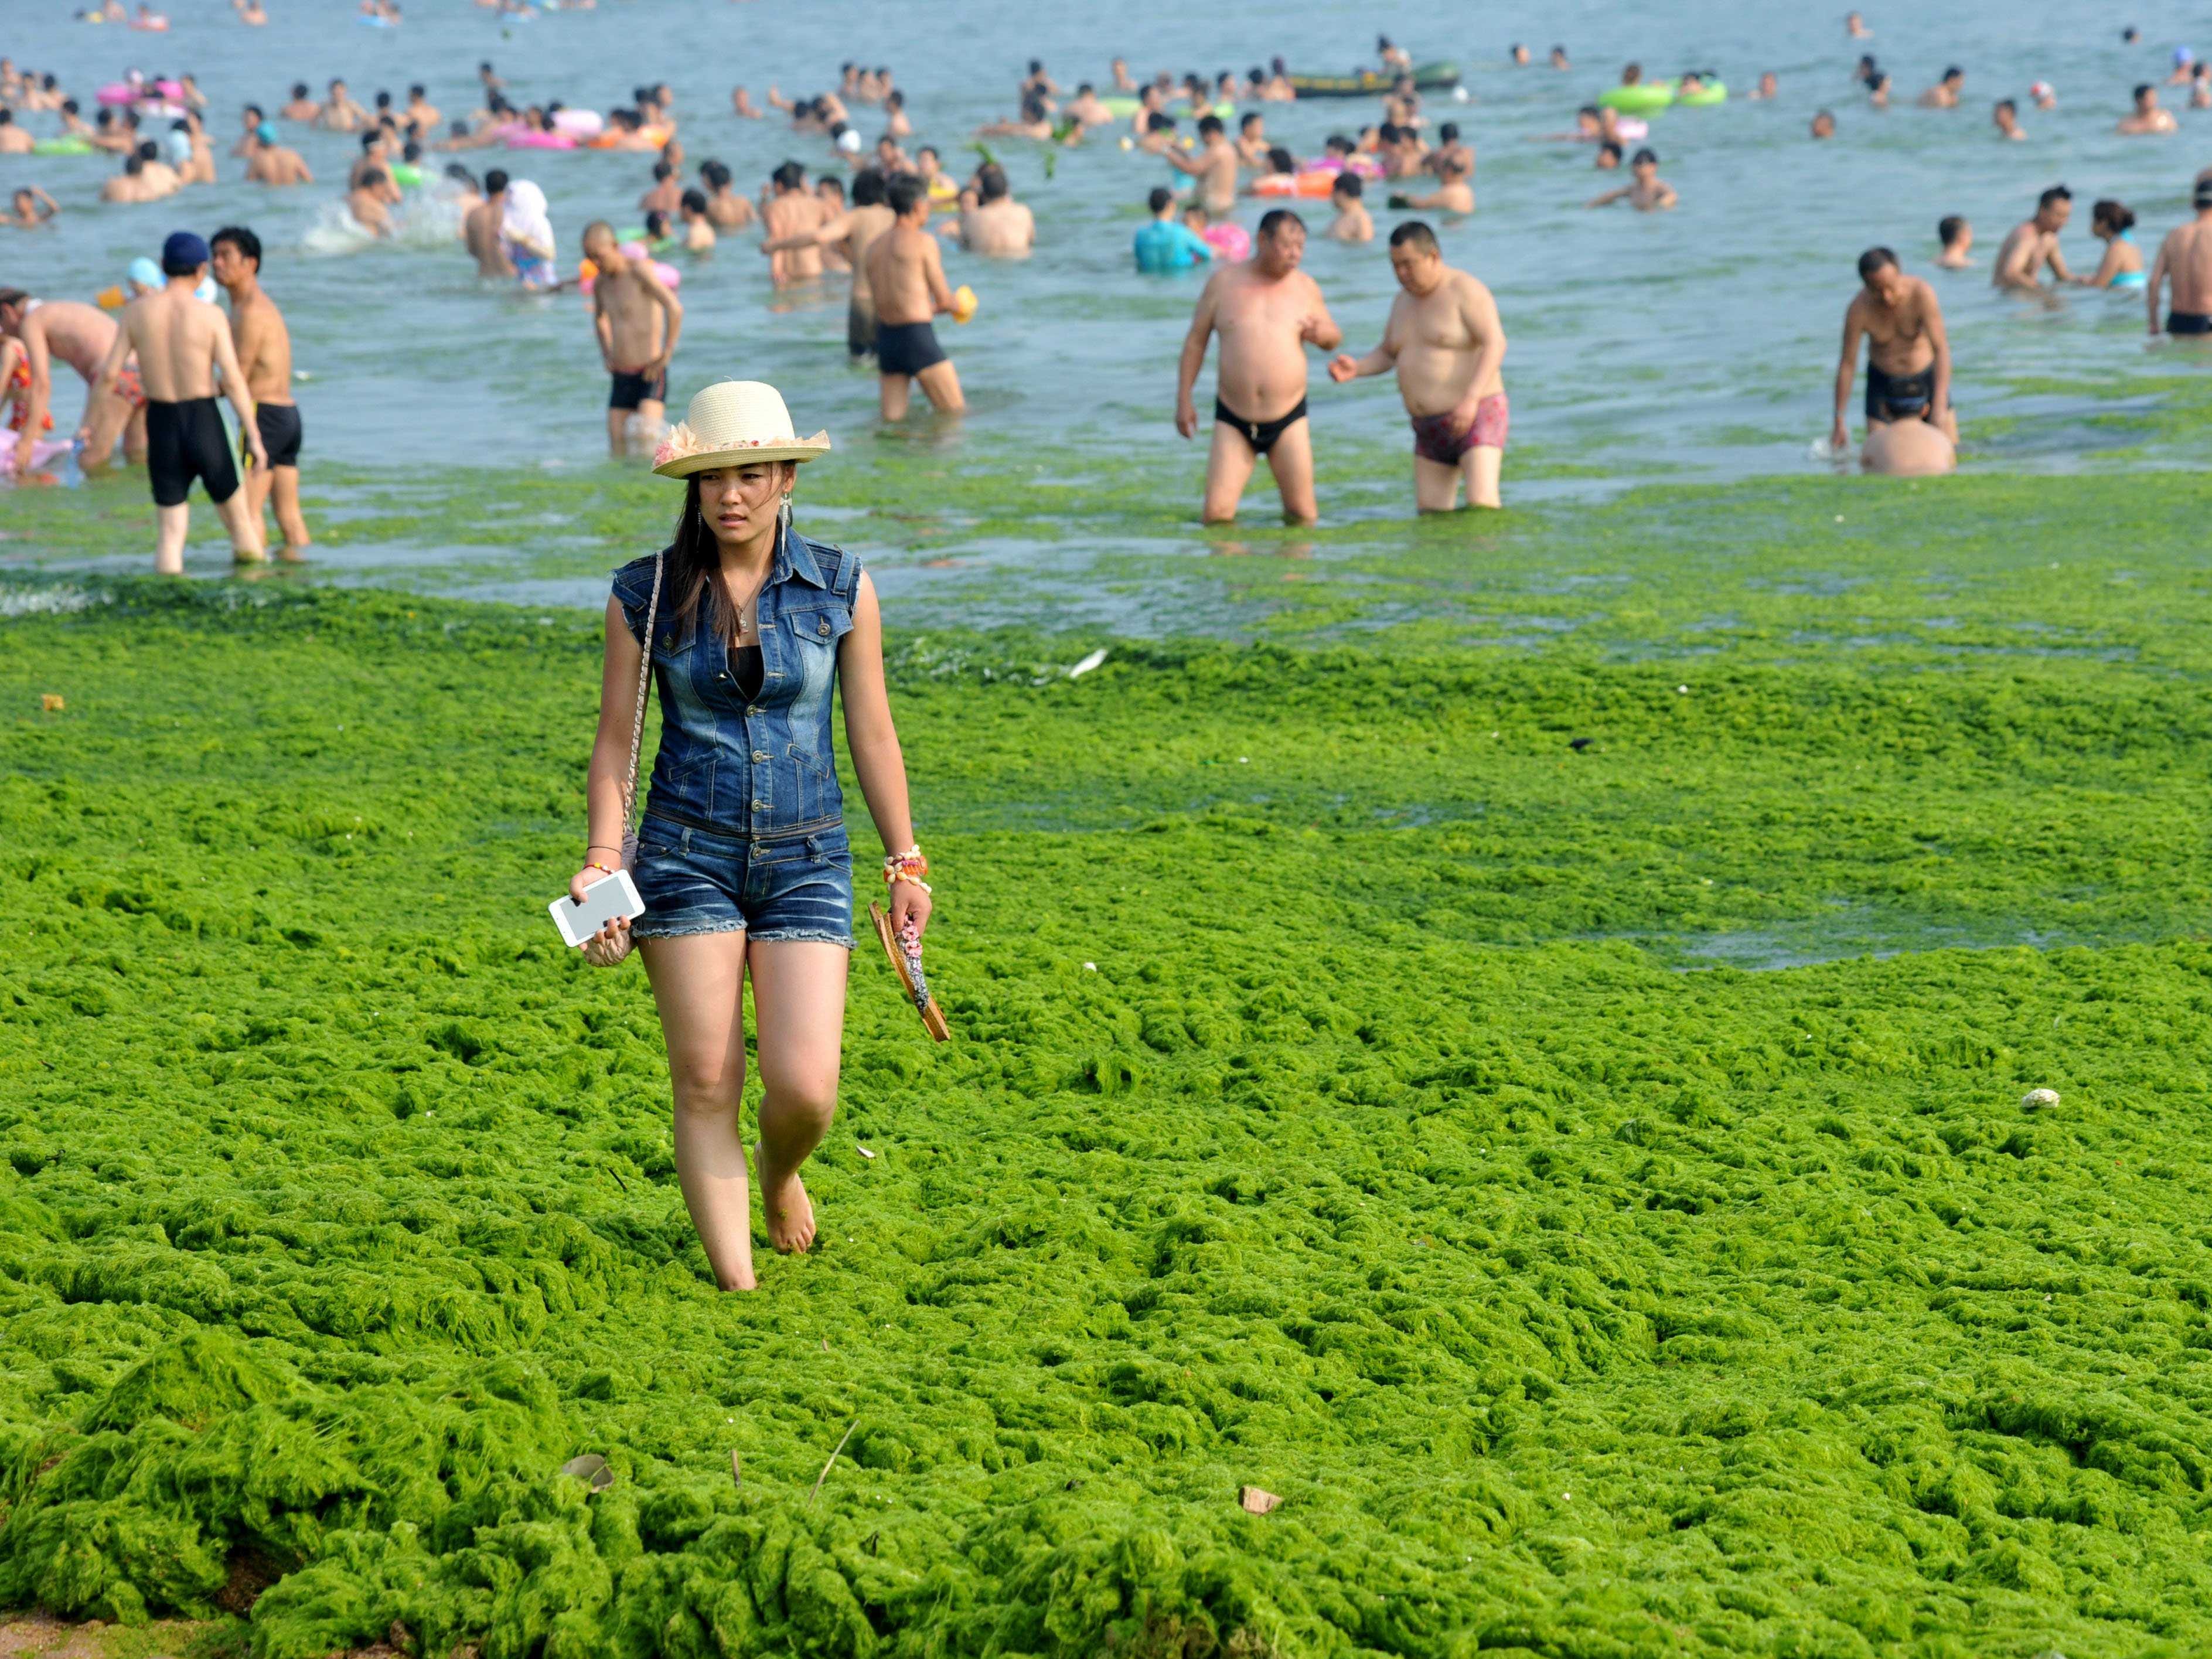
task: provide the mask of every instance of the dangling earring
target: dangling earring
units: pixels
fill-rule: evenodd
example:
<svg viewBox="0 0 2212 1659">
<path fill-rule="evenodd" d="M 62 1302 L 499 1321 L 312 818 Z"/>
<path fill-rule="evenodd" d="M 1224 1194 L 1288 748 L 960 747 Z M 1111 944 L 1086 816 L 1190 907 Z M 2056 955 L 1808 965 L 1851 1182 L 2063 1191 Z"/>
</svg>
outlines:
<svg viewBox="0 0 2212 1659">
<path fill-rule="evenodd" d="M 789 535 L 793 522 L 793 502 L 791 495 L 787 494 L 782 499 L 779 517 L 779 538 Z"/>
</svg>

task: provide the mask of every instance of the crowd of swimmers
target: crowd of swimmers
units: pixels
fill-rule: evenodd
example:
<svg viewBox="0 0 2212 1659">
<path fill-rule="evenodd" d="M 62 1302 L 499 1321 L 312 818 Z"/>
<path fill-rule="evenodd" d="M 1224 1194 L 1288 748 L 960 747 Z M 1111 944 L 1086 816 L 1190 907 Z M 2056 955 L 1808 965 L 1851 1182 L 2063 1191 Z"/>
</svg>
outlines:
<svg viewBox="0 0 2212 1659">
<path fill-rule="evenodd" d="M 1488 287 L 1446 261 L 1439 233 L 1474 212 L 1476 156 L 1456 120 L 1430 121 L 1407 53 L 1382 39 L 1380 118 L 1334 133 L 1303 159 L 1267 131 L 1267 106 L 1298 95 L 1281 58 L 1245 73 L 1135 76 L 1116 58 L 1103 79 L 1064 88 L 1034 59 L 1014 88 L 1015 114 L 975 132 L 980 164 L 957 179 L 915 130 L 890 70 L 847 62 L 835 85 L 799 98 L 732 89 L 734 118 L 787 120 L 793 137 L 826 143 L 835 173 L 787 160 L 749 198 L 719 158 L 688 159 L 671 88 L 642 85 L 604 117 L 513 98 L 489 61 L 478 65 L 473 110 L 447 117 L 420 83 L 357 102 L 342 76 L 269 106 L 247 104 L 231 150 L 249 180 L 276 190 L 317 182 L 285 125 L 356 136 L 342 188 L 346 216 L 364 238 L 392 235 L 408 189 L 436 185 L 456 211 L 459 239 L 483 277 L 547 293 L 580 289 L 608 383 L 607 439 L 617 455 L 656 445 L 685 314 L 669 256 L 704 254 L 731 233 L 753 229 L 775 287 L 846 277 L 848 353 L 875 365 L 884 419 L 902 419 L 916 391 L 941 416 L 961 412 L 966 398 L 935 324 L 974 315 L 977 300 L 945 275 L 945 245 L 987 258 L 1025 257 L 1038 228 L 985 139 L 1065 146 L 1107 138 L 1164 161 L 1185 187 L 1152 189 L 1131 251 L 1139 272 L 1208 267 L 1178 362 L 1173 423 L 1186 439 L 1209 433 L 1204 518 L 1228 521 L 1263 459 L 1290 521 L 1316 520 L 1307 348 L 1326 353 L 1332 383 L 1393 373 L 1411 426 L 1417 507 L 1498 506 L 1509 424 L 1503 324 Z M 258 282 L 263 250 L 247 227 L 227 226 L 207 245 L 183 231 L 133 271 L 119 311 L 0 288 L 0 395 L 9 411 L 12 471 L 27 477 L 52 448 L 52 366 L 71 366 L 88 385 L 75 447 L 88 469 L 124 454 L 148 461 L 161 517 L 161 568 L 177 568 L 185 487 L 198 478 L 220 507 L 240 558 L 261 557 L 266 507 L 276 511 L 281 557 L 302 558 L 309 538 L 297 504 L 300 433 L 283 319 Z M 1936 290 L 1881 246 L 1862 256 L 1837 373 L 1832 445 L 1843 450 L 1863 341 L 1866 465 L 1885 472 L 1947 470 L 1958 437 L 1948 343 Z M 2072 271 L 2059 249 L 2072 192 L 2053 185 L 1998 246 L 1991 280 L 2014 290 L 2071 283 L 2145 295 L 2151 333 L 2212 334 L 2212 168 L 2194 183 L 2194 219 L 2172 231 L 2147 264 L 2125 203 L 2096 200 L 2090 225 L 2104 247 L 2094 270 Z M 158 201 L 217 176 L 205 98 L 192 77 L 142 77 L 89 122 L 55 81 L 0 59 L 0 155 L 34 148 L 19 114 L 52 113 L 64 137 L 120 159 L 102 200 Z M 568 146 L 576 137 L 652 158 L 634 230 L 594 220 L 564 265 L 544 188 L 500 167 L 476 174 L 457 152 Z M 1309 228 L 1294 203 L 1328 211 L 1319 234 L 1343 244 L 1372 243 L 1376 195 L 1405 219 L 1387 237 L 1398 294 L 1380 342 L 1353 356 L 1303 259 Z M 1590 146 L 1595 170 L 1629 175 L 1588 202 L 1662 213 L 1680 204 L 1639 118 L 1597 102 L 1577 110 L 1574 130 L 1542 137 Z M 2154 84 L 2141 84 L 2118 130 L 2147 137 L 2175 130 Z M 61 210 L 42 189 L 16 188 L 0 228 L 44 228 Z M 1973 228 L 1956 214 L 1939 222 L 1940 268 L 1972 265 Z M 246 476 L 228 471 L 217 395 L 240 411 Z M 2166 82 L 2212 105 L 2206 66 L 2181 48 Z M 1918 96 L 1923 107 L 1959 107 L 1966 76 L 1954 65 Z M 1194 388 L 1218 339 L 1213 419 L 1200 422 Z M 1871 102 L 1887 103 L 1889 78 L 1869 52 L 1855 71 Z M 2003 142 L 2024 138 L 2019 104 L 2005 98 L 1992 116 Z M 2048 111 L 2057 94 L 2038 81 L 2027 101 Z M 1820 112 L 1813 136 L 1833 135 L 1833 112 Z M 1711 72 L 1691 70 L 1674 84 L 1696 91 Z M 228 318 L 210 302 L 213 283 L 229 295 Z M 1246 207 L 1261 210 L 1254 233 L 1237 222 Z M 1778 96 L 1771 71 L 1747 94 Z"/>
</svg>

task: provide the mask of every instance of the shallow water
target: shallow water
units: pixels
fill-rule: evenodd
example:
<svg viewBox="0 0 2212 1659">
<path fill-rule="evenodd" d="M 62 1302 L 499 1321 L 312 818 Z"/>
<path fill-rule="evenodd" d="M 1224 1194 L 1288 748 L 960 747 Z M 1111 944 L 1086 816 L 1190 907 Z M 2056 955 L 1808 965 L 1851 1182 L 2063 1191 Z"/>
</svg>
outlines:
<svg viewBox="0 0 2212 1659">
<path fill-rule="evenodd" d="M 1440 29 L 1431 7 L 1319 5 L 1289 12 L 1237 0 L 1195 14 L 1143 0 L 1112 29 L 1082 8 L 1058 13 L 990 0 L 892 43 L 875 11 L 841 0 L 796 12 L 710 0 L 604 0 L 597 10 L 507 25 L 459 0 L 416 5 L 398 30 L 358 28 L 339 5 L 280 0 L 269 28 L 243 29 L 216 0 L 178 0 L 165 37 L 75 24 L 61 3 L 15 9 L 1 48 L 89 97 L 128 65 L 198 72 L 221 154 L 236 135 L 238 106 L 343 72 L 360 100 L 421 80 L 448 115 L 472 107 L 476 61 L 491 58 L 518 98 L 600 107 L 644 80 L 672 82 L 690 162 L 720 155 L 748 188 L 785 155 L 823 163 L 826 143 L 728 114 L 730 85 L 812 91 L 853 54 L 888 58 L 907 89 L 918 133 L 965 170 L 965 133 L 1007 111 L 1024 60 L 1035 52 L 1070 83 L 1122 51 L 1136 69 L 1243 69 L 1276 51 L 1300 68 L 1348 67 L 1384 28 L 1421 58 L 1462 59 L 1472 101 L 1429 100 L 1432 118 L 1456 118 L 1480 150 L 1477 216 L 1445 232 L 1447 252 L 1495 287 L 1510 332 L 1515 443 L 1559 465 L 1538 493 L 1585 493 L 1638 477 L 1814 471 L 1805 446 L 1824 428 L 1836 332 L 1859 250 L 1880 240 L 1928 271 L 1941 214 L 1969 215 L 1983 264 L 2042 186 L 2063 179 L 2079 198 L 2065 251 L 2078 268 L 2094 265 L 2087 204 L 2108 193 L 2135 205 L 2146 251 L 2180 214 L 2190 173 L 2212 158 L 2212 112 L 2181 110 L 2179 139 L 2122 139 L 2111 132 L 2134 81 L 2159 78 L 2188 14 L 2164 0 L 2133 10 L 2143 43 L 2123 47 L 2114 17 L 1972 0 L 1922 15 L 1873 9 L 1874 41 L 1850 42 L 1827 12 L 1688 3 L 1656 23 L 1583 0 Z M 362 247 L 337 228 L 331 183 L 279 194 L 232 182 L 146 207 L 101 207 L 94 198 L 107 159 L 11 157 L 0 179 L 35 178 L 64 204 L 61 228 L 0 246 L 0 280 L 88 298 L 175 225 L 251 222 L 271 247 L 265 278 L 293 323 L 310 458 L 404 467 L 471 458 L 501 465 L 595 464 L 605 385 L 579 301 L 484 289 L 434 227 L 399 246 Z M 1110 466 L 1183 453 L 1170 426 L 1176 354 L 1196 283 L 1132 275 L 1127 242 L 1164 167 L 1106 140 L 1052 157 L 1016 142 L 996 146 L 1041 221 L 1041 252 L 1023 265 L 948 258 L 984 301 L 973 325 L 945 330 L 975 409 L 952 446 L 972 460 L 1012 465 L 1034 434 Z M 2014 471 L 2186 463 L 2190 447 L 2154 419 L 2172 384 L 2212 376 L 2212 356 L 2145 346 L 2138 300 L 2077 291 L 2051 303 L 1996 297 L 1977 273 L 1939 273 L 1959 360 L 1958 400 L 1988 462 Z M 673 398 L 723 374 L 767 377 L 786 388 L 802 427 L 827 426 L 863 461 L 874 444 L 873 380 L 845 362 L 841 283 L 779 296 L 748 233 L 684 271 L 687 319 Z M 1741 93 L 1773 68 L 1781 98 L 1662 115 L 1651 137 L 1684 206 L 1673 215 L 1585 214 L 1577 204 L 1605 185 L 1586 147 L 1528 143 L 1528 135 L 1562 129 L 1631 56 L 1656 73 L 1710 64 Z M 568 261 L 589 217 L 634 222 L 650 157 L 481 150 L 459 158 L 543 183 Z M 1350 250 L 1316 240 L 1308 258 L 1356 349 L 1376 337 L 1394 289 L 1381 246 Z M 1869 111 L 1848 77 L 1861 49 L 1880 55 L 1904 106 L 1950 61 L 1968 70 L 1966 109 Z M 1353 430 L 1395 442 L 1401 415 L 1387 380 L 1316 391 L 1318 441 Z M 1265 106 L 1269 128 L 1302 154 L 1379 112 L 1368 100 Z M 2061 110 L 2025 114 L 2030 143 L 1997 141 L 1986 111 L 2039 76 L 2058 86 Z M 287 130 L 325 181 L 341 175 L 351 137 Z M 1543 50 L 1556 36 L 1577 58 L 1571 74 L 1505 64 L 1510 40 Z M 1838 112 L 1839 138 L 1814 145 L 1805 125 L 1819 106 Z"/>
</svg>

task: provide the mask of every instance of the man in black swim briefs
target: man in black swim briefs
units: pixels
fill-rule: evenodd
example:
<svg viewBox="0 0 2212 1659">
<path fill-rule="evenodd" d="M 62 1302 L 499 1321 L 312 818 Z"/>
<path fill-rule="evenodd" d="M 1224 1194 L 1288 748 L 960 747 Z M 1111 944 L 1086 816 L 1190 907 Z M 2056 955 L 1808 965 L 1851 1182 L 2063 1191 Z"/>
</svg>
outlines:
<svg viewBox="0 0 2212 1659">
<path fill-rule="evenodd" d="M 1260 458 L 1265 456 L 1277 483 L 1286 521 L 1310 524 L 1317 520 L 1310 423 L 1307 419 L 1308 344 L 1331 352 L 1343 338 L 1314 279 L 1298 269 L 1306 239 L 1303 222 L 1295 212 L 1278 208 L 1261 217 L 1251 262 L 1225 265 L 1214 272 L 1200 297 L 1179 362 L 1175 416 L 1176 429 L 1186 439 L 1195 436 L 1200 423 L 1193 393 L 1213 334 L 1222 338 L 1202 517 L 1208 523 L 1234 521 L 1241 496 Z"/>
<path fill-rule="evenodd" d="M 229 532 L 237 560 L 256 562 L 264 558 L 258 521 L 248 510 L 215 396 L 216 375 L 235 408 L 251 466 L 267 467 L 269 456 L 256 420 L 256 410 L 223 313 L 194 294 L 210 267 L 210 246 L 198 234 L 179 230 L 167 240 L 161 257 L 166 285 L 132 301 L 123 313 L 120 327 L 100 371 L 94 389 L 101 396 L 113 391 L 127 356 L 135 351 L 147 399 L 148 464 L 158 522 L 156 571 L 167 574 L 183 574 L 182 554 L 189 528 L 188 491 L 194 478 L 202 482 Z"/>
<path fill-rule="evenodd" d="M 2192 195 L 2194 218 L 2170 232 L 2164 240 L 2146 281 L 2148 329 L 2153 337 L 2159 333 L 2161 288 L 2169 281 L 2172 284 L 2172 308 L 2166 319 L 2166 331 L 2176 337 L 2212 337 L 2212 167 L 2195 175 Z"/>
<path fill-rule="evenodd" d="M 1956 416 L 1950 398 L 1951 357 L 1938 298 L 1926 281 L 1903 274 L 1894 252 L 1885 246 L 1868 249 L 1857 262 L 1863 286 L 1847 307 L 1836 380 L 1832 447 L 1839 453 L 1850 446 L 1847 413 L 1861 339 L 1866 340 L 1868 362 L 1863 409 L 1869 429 L 1907 420 L 1924 420 L 1957 443 Z"/>
<path fill-rule="evenodd" d="M 879 405 L 884 420 L 894 422 L 905 416 L 916 383 L 939 414 L 957 413 L 965 406 L 957 372 L 939 343 L 933 326 L 934 316 L 947 313 L 965 320 L 945 280 L 939 241 L 927 229 L 931 204 L 926 183 L 916 174 L 901 174 L 889 182 L 885 194 L 891 222 L 867 247 L 863 263 L 877 315 L 875 341 L 879 375 Z"/>
<path fill-rule="evenodd" d="M 245 483 L 249 513 L 258 525 L 267 507 L 273 507 L 282 536 L 276 556 L 287 562 L 303 562 L 311 539 L 299 501 L 299 465 L 303 440 L 303 424 L 294 398 L 290 341 L 284 317 L 258 283 L 264 248 L 251 228 L 226 225 L 211 238 L 212 273 L 230 298 L 232 340 L 256 411 L 256 422 L 267 453 L 268 465 L 250 470 Z"/>
</svg>

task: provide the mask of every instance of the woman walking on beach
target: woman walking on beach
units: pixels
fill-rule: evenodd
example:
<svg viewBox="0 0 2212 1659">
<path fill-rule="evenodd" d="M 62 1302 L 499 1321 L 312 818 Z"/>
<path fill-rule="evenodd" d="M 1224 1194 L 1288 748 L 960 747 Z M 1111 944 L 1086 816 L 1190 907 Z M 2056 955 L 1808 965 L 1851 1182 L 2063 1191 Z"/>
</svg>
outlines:
<svg viewBox="0 0 2212 1659">
<path fill-rule="evenodd" d="M 621 866 L 648 638 L 661 717 L 659 745 L 631 872 L 646 910 L 628 930 L 640 945 L 664 1030 L 674 1089 L 674 1152 L 681 1189 L 708 1261 L 724 1290 L 753 1289 L 747 1155 L 739 1127 L 745 1054 L 742 988 L 750 972 L 763 1096 L 754 1153 L 768 1237 L 779 1252 L 807 1250 L 817 1227 L 799 1169 L 825 1134 L 835 1109 L 852 930 L 853 878 L 830 715 L 840 688 L 853 767 L 888 854 L 884 864 L 893 927 L 917 940 L 931 911 L 925 861 L 912 840 L 906 773 L 884 688 L 878 598 L 854 556 L 793 532 L 789 506 L 799 465 L 828 452 L 827 434 L 799 440 L 777 390 L 757 382 L 723 381 L 701 391 L 655 455 L 655 472 L 684 481 L 684 501 L 672 544 L 617 571 L 607 610 L 602 704 L 588 780 L 590 844 L 571 894 Z M 598 960 L 619 959 L 628 943 L 616 922 L 585 947 Z"/>
</svg>

